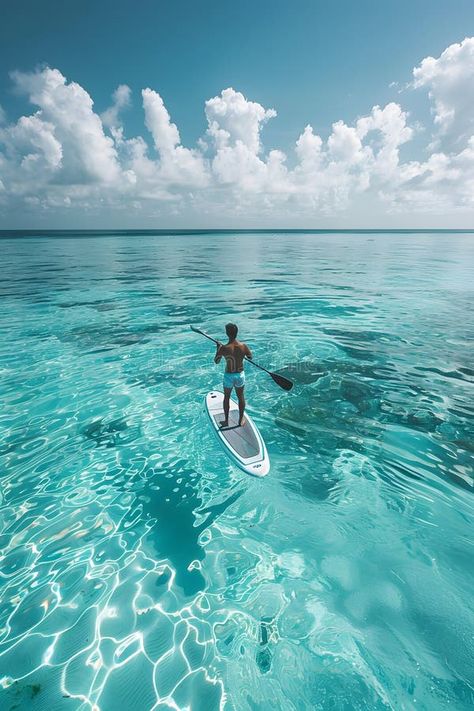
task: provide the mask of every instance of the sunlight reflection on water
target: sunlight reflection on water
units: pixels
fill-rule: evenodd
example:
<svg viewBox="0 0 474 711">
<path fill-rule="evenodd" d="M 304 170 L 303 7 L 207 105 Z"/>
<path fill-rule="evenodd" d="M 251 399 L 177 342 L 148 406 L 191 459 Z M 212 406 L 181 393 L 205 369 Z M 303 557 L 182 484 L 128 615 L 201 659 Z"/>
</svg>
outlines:
<svg viewBox="0 0 474 711">
<path fill-rule="evenodd" d="M 471 235 L 289 235 L 285 234 L 2 239 L 3 277 L 1 285 L 4 337 L 0 346 L 2 475 L 0 481 L 0 700 L 2 709 L 174 709 L 249 711 L 260 709 L 472 708 L 474 637 L 472 545 L 474 429 L 472 346 L 473 340 L 474 242 Z M 290 395 L 279 390 L 261 373 L 248 371 L 248 404 L 267 444 L 272 463 L 271 475 L 259 482 L 234 469 L 219 448 L 202 415 L 204 394 L 221 382 L 208 344 L 188 331 L 191 322 L 222 338 L 223 323 L 235 319 L 258 360 L 296 381 Z"/>
</svg>

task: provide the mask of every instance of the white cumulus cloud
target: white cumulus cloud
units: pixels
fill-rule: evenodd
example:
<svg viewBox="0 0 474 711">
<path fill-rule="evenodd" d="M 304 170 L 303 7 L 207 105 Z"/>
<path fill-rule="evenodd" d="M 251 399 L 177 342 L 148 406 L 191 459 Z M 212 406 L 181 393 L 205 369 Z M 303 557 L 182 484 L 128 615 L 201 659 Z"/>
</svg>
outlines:
<svg viewBox="0 0 474 711">
<path fill-rule="evenodd" d="M 100 117 L 104 125 L 112 129 L 116 129 L 119 125 L 119 113 L 125 108 L 129 107 L 131 104 L 131 88 L 124 84 L 118 86 L 114 92 L 112 97 L 113 101 L 112 105 L 102 113 Z"/>
<path fill-rule="evenodd" d="M 474 131 L 474 37 L 464 39 L 461 43 L 455 43 L 446 48 L 438 58 L 426 57 L 413 71 L 415 88 L 427 88 L 433 104 L 434 121 L 441 133 L 445 135 L 449 133 L 457 140 L 470 136 Z"/>
<path fill-rule="evenodd" d="M 0 215 L 21 216 L 75 210 L 97 215 L 134 214 L 139 225 L 144 215 L 153 222 L 157 216 L 171 221 L 182 215 L 189 225 L 206 215 L 223 225 L 227 219 L 252 221 L 256 225 L 268 221 L 317 223 L 320 217 L 346 216 L 348 220 L 365 206 L 368 217 L 389 215 L 474 214 L 474 120 L 471 109 L 474 93 L 474 37 L 448 47 L 438 58 L 426 57 L 414 70 L 413 89 L 426 92 L 433 109 L 432 139 L 426 130 L 425 159 L 409 159 L 411 142 L 417 133 L 417 123 L 397 101 L 375 106 L 352 122 L 336 120 L 324 140 L 308 123 L 287 152 L 265 145 L 265 126 L 277 113 L 230 87 L 206 101 L 203 109 L 208 127 L 196 146 L 185 146 L 159 91 L 150 87 L 141 90 L 145 135 L 127 136 L 124 110 L 131 106 L 131 90 L 125 83 L 118 86 L 107 109 L 99 115 L 88 92 L 74 81 L 68 81 L 58 69 L 46 68 L 29 73 L 13 72 L 14 87 L 28 97 L 33 110 L 10 123 L 0 110 Z"/>
<path fill-rule="evenodd" d="M 259 103 L 247 100 L 243 94 L 230 87 L 221 92 L 220 96 L 214 97 L 205 102 L 205 111 L 209 126 L 208 133 L 214 141 L 217 149 L 228 146 L 233 147 L 240 143 L 247 147 L 251 153 L 257 154 L 261 151 L 260 132 L 263 124 L 277 115 L 275 109 L 265 109 Z"/>
<path fill-rule="evenodd" d="M 145 115 L 145 124 L 152 135 L 156 149 L 160 155 L 161 163 L 160 168 L 163 177 L 173 184 L 192 186 L 204 186 L 207 182 L 206 166 L 202 155 L 197 151 L 186 148 L 181 145 L 179 131 L 175 124 L 171 122 L 170 116 L 159 93 L 148 88 L 142 91 L 143 104 Z"/>
<path fill-rule="evenodd" d="M 54 127 L 54 135 L 63 148 L 62 178 L 65 183 L 102 181 L 111 182 L 119 178 L 120 170 L 113 141 L 105 135 L 100 117 L 93 111 L 93 102 L 89 94 L 76 82 L 67 83 L 66 79 L 59 70 L 47 68 L 42 71 L 31 73 L 13 72 L 12 77 L 18 89 L 27 95 L 31 103 L 39 107 L 35 117 Z"/>
</svg>

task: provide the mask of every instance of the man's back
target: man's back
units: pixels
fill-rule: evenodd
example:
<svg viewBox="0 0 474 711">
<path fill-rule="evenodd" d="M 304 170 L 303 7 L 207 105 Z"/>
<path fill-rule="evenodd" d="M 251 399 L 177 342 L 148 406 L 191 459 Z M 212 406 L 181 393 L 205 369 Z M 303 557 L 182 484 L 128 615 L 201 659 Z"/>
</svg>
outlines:
<svg viewBox="0 0 474 711">
<path fill-rule="evenodd" d="M 226 372 L 231 373 L 238 372 L 242 372 L 244 367 L 243 364 L 245 356 L 251 358 L 251 353 L 248 347 L 245 343 L 234 340 L 232 342 L 222 345 L 219 349 L 218 354 L 224 357 L 226 361 Z"/>
</svg>

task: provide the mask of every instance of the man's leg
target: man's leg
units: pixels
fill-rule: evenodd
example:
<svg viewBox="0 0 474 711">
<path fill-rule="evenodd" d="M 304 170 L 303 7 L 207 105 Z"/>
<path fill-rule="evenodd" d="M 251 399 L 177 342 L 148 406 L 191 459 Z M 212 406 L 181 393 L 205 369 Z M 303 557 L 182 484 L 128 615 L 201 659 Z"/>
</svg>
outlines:
<svg viewBox="0 0 474 711">
<path fill-rule="evenodd" d="M 244 386 L 240 387 L 235 388 L 237 395 L 238 399 L 239 411 L 239 425 L 245 424 L 244 413 L 245 409 Z"/>
<path fill-rule="evenodd" d="M 230 399 L 232 388 L 228 388 L 224 387 L 224 399 L 223 403 L 224 413 L 224 420 L 220 422 L 220 427 L 226 427 L 228 426 Z"/>
</svg>

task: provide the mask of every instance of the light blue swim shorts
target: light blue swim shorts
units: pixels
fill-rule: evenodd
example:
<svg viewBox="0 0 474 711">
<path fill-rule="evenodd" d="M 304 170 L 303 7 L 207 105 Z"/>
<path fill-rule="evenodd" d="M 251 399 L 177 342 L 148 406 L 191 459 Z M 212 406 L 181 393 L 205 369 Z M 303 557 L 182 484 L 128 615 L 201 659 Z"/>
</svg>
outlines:
<svg viewBox="0 0 474 711">
<path fill-rule="evenodd" d="M 225 372 L 223 380 L 223 387 L 230 389 L 233 387 L 240 388 L 245 385 L 245 372 L 235 372 L 231 373 Z"/>
</svg>

